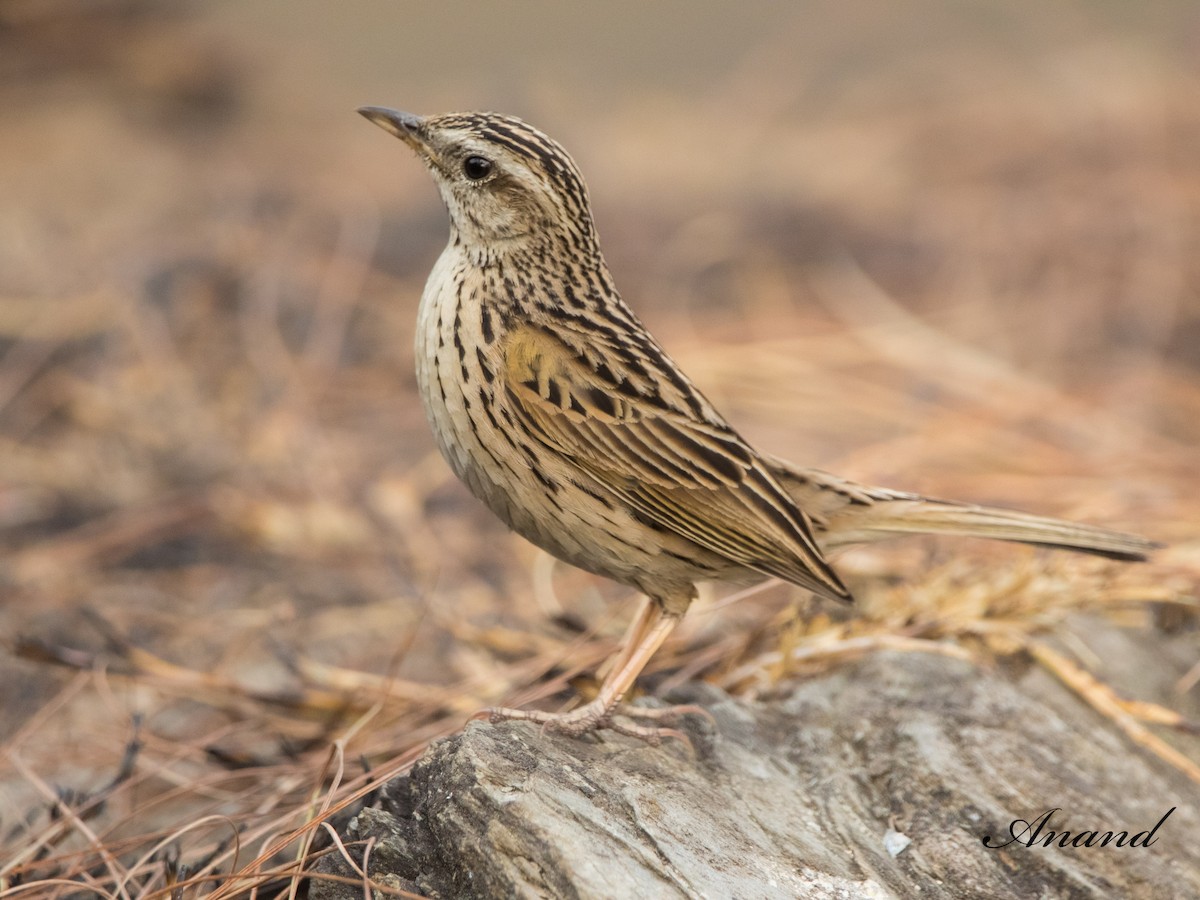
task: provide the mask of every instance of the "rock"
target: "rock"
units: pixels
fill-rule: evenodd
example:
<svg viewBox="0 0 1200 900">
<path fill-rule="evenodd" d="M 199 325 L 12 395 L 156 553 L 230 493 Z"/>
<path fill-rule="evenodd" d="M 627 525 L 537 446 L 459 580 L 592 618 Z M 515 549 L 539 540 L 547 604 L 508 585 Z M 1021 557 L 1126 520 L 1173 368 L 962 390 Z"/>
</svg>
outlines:
<svg viewBox="0 0 1200 900">
<path fill-rule="evenodd" d="M 880 653 L 799 684 L 787 698 L 750 705 L 705 687 L 673 700 L 703 703 L 716 721 L 689 723 L 695 752 L 675 741 L 656 748 L 614 734 L 592 741 L 553 736 L 528 723 L 472 724 L 461 734 L 434 746 L 407 776 L 387 786 L 380 808 L 363 810 L 351 824 L 346 841 L 376 840 L 370 854 L 371 878 L 433 897 L 692 898 L 770 898 L 1002 896 L 1043 897 L 1200 897 L 1200 788 L 1136 747 L 1049 676 L 1033 675 L 1036 693 L 1005 675 L 939 655 Z M 1042 846 L 1050 831 L 1149 832 L 1171 809 L 1146 846 Z M 361 888 L 317 879 L 311 884 L 314 898 L 361 897 Z M 1050 809 L 1034 847 L 1012 840 L 1014 820 L 1032 822 Z M 322 860 L 323 871 L 354 877 L 333 853 Z"/>
</svg>

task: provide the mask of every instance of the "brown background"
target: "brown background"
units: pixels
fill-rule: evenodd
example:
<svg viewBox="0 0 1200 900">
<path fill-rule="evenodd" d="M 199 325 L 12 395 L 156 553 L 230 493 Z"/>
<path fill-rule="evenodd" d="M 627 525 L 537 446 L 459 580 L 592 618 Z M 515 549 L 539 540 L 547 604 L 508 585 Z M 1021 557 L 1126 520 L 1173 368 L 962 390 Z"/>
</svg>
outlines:
<svg viewBox="0 0 1200 900">
<path fill-rule="evenodd" d="M 582 9 L 542 0 L 512 4 L 252 1 L 205 4 L 10 2 L 0 9 L 0 630 L 4 633 L 0 831 L 15 849 L 48 832 L 48 792 L 97 790 L 112 779 L 140 714 L 145 745 L 135 777 L 94 823 L 103 840 L 181 826 L 205 812 L 290 814 L 318 777 L 329 741 L 379 701 L 347 751 L 384 765 L 488 703 L 571 695 L 564 681 L 602 658 L 630 610 L 628 591 L 553 564 L 482 513 L 437 459 L 414 393 L 411 336 L 419 289 L 445 238 L 446 220 L 426 173 L 401 147 L 352 113 L 367 102 L 426 112 L 487 107 L 521 115 L 563 141 L 587 174 L 608 259 L 627 298 L 725 413 L 762 448 L 863 480 L 1113 524 L 1173 542 L 1150 566 L 1118 570 L 1018 549 L 917 541 L 839 561 L 865 602 L 857 627 L 887 630 L 971 585 L 973 616 L 990 616 L 993 600 L 1026 591 L 1029 614 L 1066 597 L 1172 601 L 1192 595 L 1199 563 L 1195 468 L 1200 426 L 1200 15 L 1194 3 L 611 3 Z M 830 622 L 802 596 L 775 586 L 730 606 L 703 604 L 658 669 L 715 679 L 761 652 Z M 76 834 L 47 841 L 56 852 L 85 843 Z"/>
</svg>

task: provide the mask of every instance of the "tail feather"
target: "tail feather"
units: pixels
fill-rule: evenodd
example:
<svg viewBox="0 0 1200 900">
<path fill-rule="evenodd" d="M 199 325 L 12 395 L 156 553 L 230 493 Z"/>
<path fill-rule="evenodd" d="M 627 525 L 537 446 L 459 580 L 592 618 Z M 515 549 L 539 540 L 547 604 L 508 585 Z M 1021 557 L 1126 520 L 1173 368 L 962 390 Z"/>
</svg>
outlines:
<svg viewBox="0 0 1200 900">
<path fill-rule="evenodd" d="M 831 518 L 828 525 L 829 546 L 879 539 L 891 535 L 916 533 L 925 534 L 947 534 L 1018 542 L 1083 552 L 1123 561 L 1144 561 L 1151 550 L 1161 545 L 1136 535 L 1001 509 L 933 500 L 892 500 L 876 504 L 868 512 L 849 507 L 841 515 Z"/>
<path fill-rule="evenodd" d="M 1141 536 L 1015 511 L 923 497 L 919 495 L 859 485 L 818 470 L 798 468 L 781 460 L 772 460 L 774 474 L 791 497 L 811 516 L 820 546 L 829 549 L 856 543 L 866 543 L 902 534 L 945 534 L 1011 541 L 1088 553 L 1122 561 L 1144 561 L 1152 550 L 1164 546 Z"/>
</svg>

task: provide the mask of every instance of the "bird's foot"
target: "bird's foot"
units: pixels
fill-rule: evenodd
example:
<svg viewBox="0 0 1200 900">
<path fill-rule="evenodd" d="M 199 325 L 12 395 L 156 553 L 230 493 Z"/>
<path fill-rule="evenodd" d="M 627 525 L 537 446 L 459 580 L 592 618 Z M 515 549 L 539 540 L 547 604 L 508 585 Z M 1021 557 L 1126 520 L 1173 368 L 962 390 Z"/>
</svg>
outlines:
<svg viewBox="0 0 1200 900">
<path fill-rule="evenodd" d="M 674 738 L 691 746 L 690 738 L 682 731 L 657 723 L 674 723 L 684 715 L 693 714 L 707 717 L 711 722 L 712 716 L 708 711 L 696 705 L 684 705 L 656 708 L 639 707 L 623 703 L 607 706 L 599 700 L 593 701 L 567 713 L 557 713 L 501 707 L 486 709 L 474 715 L 471 719 L 486 719 L 493 723 L 512 720 L 538 722 L 546 730 L 574 737 L 605 730 L 636 738 L 656 747 L 666 738 Z M 642 724 L 630 720 L 641 720 L 652 724 Z"/>
</svg>

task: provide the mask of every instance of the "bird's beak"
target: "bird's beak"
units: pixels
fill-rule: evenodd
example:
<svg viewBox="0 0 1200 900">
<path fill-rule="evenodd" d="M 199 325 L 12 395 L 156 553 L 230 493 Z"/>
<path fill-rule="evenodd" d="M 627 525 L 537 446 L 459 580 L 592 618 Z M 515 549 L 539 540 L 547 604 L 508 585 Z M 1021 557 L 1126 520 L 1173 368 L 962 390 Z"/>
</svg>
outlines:
<svg viewBox="0 0 1200 900">
<path fill-rule="evenodd" d="M 410 113 L 383 107 L 365 106 L 358 109 L 357 112 L 373 123 L 399 138 L 415 149 L 424 149 L 426 144 L 422 135 L 424 122 L 424 118 Z"/>
</svg>

